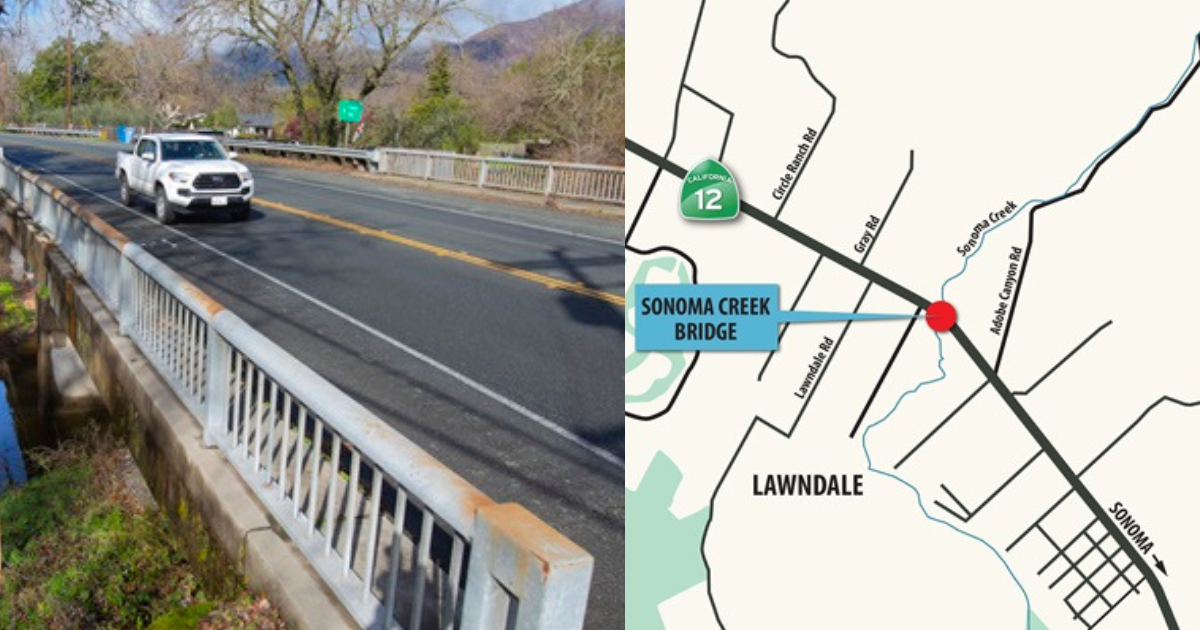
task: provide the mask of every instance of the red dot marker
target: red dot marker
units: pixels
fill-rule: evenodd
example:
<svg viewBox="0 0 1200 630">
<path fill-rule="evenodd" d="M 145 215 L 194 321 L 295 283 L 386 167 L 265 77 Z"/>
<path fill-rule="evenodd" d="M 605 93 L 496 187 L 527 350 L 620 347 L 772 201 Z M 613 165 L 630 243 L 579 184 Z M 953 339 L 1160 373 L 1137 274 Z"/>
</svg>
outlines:
<svg viewBox="0 0 1200 630">
<path fill-rule="evenodd" d="M 937 301 L 930 304 L 926 311 L 926 321 L 930 328 L 937 332 L 947 332 L 955 325 L 957 317 L 955 308 L 949 303 L 945 301 Z"/>
</svg>

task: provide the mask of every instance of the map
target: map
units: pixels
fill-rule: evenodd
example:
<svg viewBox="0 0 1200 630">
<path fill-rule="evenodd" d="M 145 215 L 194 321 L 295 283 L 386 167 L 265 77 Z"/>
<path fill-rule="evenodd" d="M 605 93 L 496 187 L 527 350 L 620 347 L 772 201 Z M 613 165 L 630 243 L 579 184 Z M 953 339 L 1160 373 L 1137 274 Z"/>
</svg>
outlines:
<svg viewBox="0 0 1200 630">
<path fill-rule="evenodd" d="M 1200 629 L 1200 537 L 1193 494 L 1200 441 L 1200 333 L 1197 328 L 1200 215 L 1200 2 L 1154 2 L 1124 7 L 1102 3 L 835 3 L 672 0 L 630 6 L 626 160 L 629 186 L 625 230 L 626 624 L 635 630 L 801 628 Z"/>
</svg>

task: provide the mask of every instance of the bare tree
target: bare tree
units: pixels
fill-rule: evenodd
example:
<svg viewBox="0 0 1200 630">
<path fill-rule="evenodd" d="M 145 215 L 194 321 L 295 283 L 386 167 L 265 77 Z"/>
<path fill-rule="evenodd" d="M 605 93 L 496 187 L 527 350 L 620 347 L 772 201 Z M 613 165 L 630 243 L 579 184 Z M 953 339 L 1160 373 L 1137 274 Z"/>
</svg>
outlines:
<svg viewBox="0 0 1200 630">
<path fill-rule="evenodd" d="M 17 74 L 26 59 L 29 48 L 24 36 L 10 31 L 0 31 L 0 123 L 7 123 L 12 121 L 19 113 Z"/>
<path fill-rule="evenodd" d="M 449 28 L 448 18 L 458 11 L 464 11 L 464 0 L 192 0 L 181 19 L 216 36 L 227 36 L 268 50 L 288 85 L 293 108 L 300 117 L 307 138 L 333 144 L 337 140 L 336 102 L 347 94 L 361 100 L 376 90 L 398 59 L 424 33 Z"/>
<path fill-rule="evenodd" d="M 0 0 L 0 31 L 21 32 L 25 25 L 24 19 L 32 9 L 41 8 L 52 13 L 56 16 L 64 17 L 81 25 L 94 26 L 103 24 L 119 16 L 128 16 L 129 0 Z"/>
<path fill-rule="evenodd" d="M 206 83 L 206 69 L 197 61 L 188 39 L 172 34 L 144 30 L 132 34 L 128 44 L 104 47 L 95 71 L 103 78 L 119 86 L 124 97 L 141 110 L 154 112 L 156 126 L 168 126 L 182 122 L 186 114 L 197 113 L 208 105 L 201 89 Z"/>
<path fill-rule="evenodd" d="M 492 64 L 478 62 L 465 54 L 456 59 L 453 68 L 453 81 L 455 89 L 470 103 L 476 119 L 487 137 L 495 139 L 506 139 L 510 136 L 520 135 L 530 114 L 534 83 L 529 72 L 518 72 Z"/>
<path fill-rule="evenodd" d="M 598 33 L 585 33 L 575 28 L 566 28 L 547 41 L 531 61 L 533 86 L 530 116 L 535 131 L 565 143 L 565 158 L 578 161 L 619 161 L 623 159 L 622 138 L 624 126 L 624 36 Z"/>
</svg>

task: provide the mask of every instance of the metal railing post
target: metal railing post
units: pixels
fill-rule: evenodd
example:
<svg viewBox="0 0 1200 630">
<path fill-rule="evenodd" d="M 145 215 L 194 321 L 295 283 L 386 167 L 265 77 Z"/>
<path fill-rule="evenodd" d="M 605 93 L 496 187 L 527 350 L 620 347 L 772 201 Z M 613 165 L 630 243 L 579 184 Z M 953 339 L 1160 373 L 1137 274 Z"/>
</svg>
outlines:
<svg viewBox="0 0 1200 630">
<path fill-rule="evenodd" d="M 488 160 L 480 158 L 480 166 L 477 187 L 482 188 L 485 186 L 488 170 Z"/>
<path fill-rule="evenodd" d="M 136 312 L 136 289 L 134 265 L 122 249 L 120 256 L 118 271 L 119 280 L 118 287 L 118 315 L 119 333 L 127 337 L 131 335 Z"/>
<path fill-rule="evenodd" d="M 546 164 L 547 172 L 544 195 L 548 197 L 552 195 L 554 183 L 555 173 L 553 164 Z"/>
<path fill-rule="evenodd" d="M 207 377 L 206 382 L 204 430 L 204 440 L 206 445 L 220 445 L 223 441 L 230 390 L 229 368 L 231 357 L 230 346 L 216 330 L 215 321 L 210 322 L 207 331 L 207 347 L 205 371 Z"/>
<path fill-rule="evenodd" d="M 426 159 L 426 166 L 424 178 L 425 180 L 429 180 L 432 176 L 433 168 L 433 155 L 427 152 L 425 155 Z"/>
<path fill-rule="evenodd" d="M 513 606 L 509 597 L 517 599 L 515 627 L 519 630 L 577 630 L 583 626 L 594 561 L 593 557 L 518 504 L 509 503 L 482 507 L 476 513 L 460 630 L 485 630 L 505 626 L 506 617 Z M 528 570 L 538 566 L 542 570 Z"/>
</svg>

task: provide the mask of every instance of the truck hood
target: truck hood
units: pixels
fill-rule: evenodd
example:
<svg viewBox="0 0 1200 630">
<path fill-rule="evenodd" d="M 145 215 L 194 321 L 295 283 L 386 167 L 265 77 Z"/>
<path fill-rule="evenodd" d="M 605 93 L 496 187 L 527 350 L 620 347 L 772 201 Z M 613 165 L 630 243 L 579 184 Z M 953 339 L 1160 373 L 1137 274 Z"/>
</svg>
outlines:
<svg viewBox="0 0 1200 630">
<path fill-rule="evenodd" d="M 189 172 L 197 174 L 234 172 L 239 173 L 248 173 L 249 169 L 244 165 L 232 160 L 176 160 L 164 162 L 163 167 L 169 170 Z"/>
</svg>

